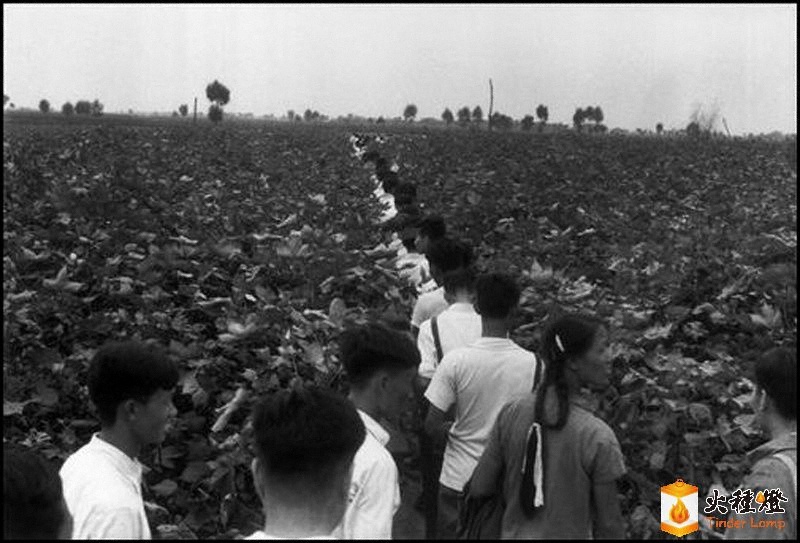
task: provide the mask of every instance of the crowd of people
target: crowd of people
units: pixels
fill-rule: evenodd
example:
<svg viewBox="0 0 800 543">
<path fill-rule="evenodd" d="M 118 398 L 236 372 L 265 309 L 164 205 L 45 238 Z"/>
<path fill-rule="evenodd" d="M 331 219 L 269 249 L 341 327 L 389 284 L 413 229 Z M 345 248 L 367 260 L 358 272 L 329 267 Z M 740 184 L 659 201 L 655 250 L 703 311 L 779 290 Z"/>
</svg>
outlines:
<svg viewBox="0 0 800 543">
<path fill-rule="evenodd" d="M 398 466 L 387 448 L 391 436 L 384 424 L 414 408 L 418 424 L 422 493 L 417 505 L 424 513 L 426 539 L 476 539 L 625 538 L 626 532 L 616 485 L 627 469 L 617 435 L 597 413 L 598 400 L 610 385 L 609 328 L 603 321 L 582 314 L 565 314 L 551 320 L 543 330 L 541 352 L 533 353 L 510 340 L 513 317 L 521 296 L 516 278 L 502 273 L 476 273 L 471 247 L 449 235 L 441 217 L 416 217 L 402 236 L 401 273 L 421 289 L 407 328 L 376 322 L 345 330 L 339 339 L 340 358 L 350 388 L 347 396 L 312 386 L 283 390 L 259 399 L 252 415 L 254 452 L 251 469 L 254 486 L 263 505 L 264 525 L 247 539 L 391 539 L 394 516 L 405 499 L 400 490 Z M 151 537 L 142 494 L 142 465 L 137 458 L 145 447 L 163 442 L 176 409 L 172 402 L 179 376 L 178 366 L 157 348 L 136 342 L 105 344 L 92 358 L 86 384 L 102 428 L 57 470 L 36 453 L 4 442 L 4 534 L 6 538 L 147 539 Z M 796 465 L 796 358 L 793 350 L 776 348 L 755 363 L 754 410 L 770 441 L 752 453 L 753 467 L 744 484 L 752 488 L 776 487 L 791 489 L 795 482 L 791 467 L 774 459 L 776 452 L 787 454 Z M 787 529 L 729 530 L 726 537 L 796 538 L 796 501 L 784 504 Z M 413 191 L 404 188 L 383 162 L 379 171 L 405 213 L 414 218 L 416 212 L 406 207 Z"/>
</svg>

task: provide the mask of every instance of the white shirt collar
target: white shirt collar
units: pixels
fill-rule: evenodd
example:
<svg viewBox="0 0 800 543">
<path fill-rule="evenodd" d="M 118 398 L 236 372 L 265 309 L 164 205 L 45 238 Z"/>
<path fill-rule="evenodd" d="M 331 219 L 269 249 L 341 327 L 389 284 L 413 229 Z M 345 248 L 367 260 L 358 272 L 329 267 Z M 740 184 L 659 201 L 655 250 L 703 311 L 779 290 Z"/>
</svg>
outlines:
<svg viewBox="0 0 800 543">
<path fill-rule="evenodd" d="M 249 540 L 263 540 L 268 539 L 277 540 L 290 539 L 271 535 L 266 533 L 262 530 L 258 530 L 249 536 L 244 539 Z M 297 538 L 295 539 L 310 540 L 331 540 L 336 539 L 328 534 L 327 536 L 313 536 L 302 538 Z"/>
<path fill-rule="evenodd" d="M 100 451 L 113 459 L 115 465 L 122 471 L 123 475 L 130 479 L 136 485 L 140 485 L 143 471 L 141 463 L 137 460 L 131 458 L 121 450 L 115 446 L 105 441 L 99 437 L 99 433 L 94 433 L 88 445 L 93 449 Z"/>
<path fill-rule="evenodd" d="M 496 348 L 505 348 L 514 347 L 517 345 L 510 338 L 486 337 L 482 337 L 471 345 L 475 347 L 490 348 L 498 349 Z"/>
<path fill-rule="evenodd" d="M 390 434 L 376 421 L 372 417 L 362 410 L 357 410 L 364 424 L 367 431 L 384 447 L 386 446 L 390 439 Z"/>
<path fill-rule="evenodd" d="M 474 307 L 472 303 L 464 302 L 455 302 L 448 307 L 447 311 L 462 312 L 471 313 L 475 313 Z"/>
</svg>

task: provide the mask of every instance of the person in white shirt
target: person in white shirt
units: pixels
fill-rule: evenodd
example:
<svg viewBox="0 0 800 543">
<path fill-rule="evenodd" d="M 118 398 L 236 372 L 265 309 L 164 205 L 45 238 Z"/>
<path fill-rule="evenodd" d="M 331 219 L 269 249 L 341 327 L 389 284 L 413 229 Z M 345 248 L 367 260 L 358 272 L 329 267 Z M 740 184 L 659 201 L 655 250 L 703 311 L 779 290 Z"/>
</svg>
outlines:
<svg viewBox="0 0 800 543">
<path fill-rule="evenodd" d="M 351 403 L 331 390 L 315 387 L 298 387 L 267 395 L 255 407 L 252 422 L 255 455 L 251 467 L 255 489 L 262 502 L 265 519 L 264 527 L 245 539 L 335 539 L 332 533 L 341 521 L 347 505 L 355 455 L 365 440 L 365 430 L 361 419 Z"/>
<path fill-rule="evenodd" d="M 442 283 L 444 274 L 470 265 L 472 260 L 472 252 L 470 247 L 465 243 L 448 238 L 444 238 L 433 243 L 427 248 L 427 258 L 430 264 L 431 275 L 438 285 Z M 413 309 L 411 322 L 413 334 L 417 337 L 421 323 L 439 314 L 449 306 L 449 302 L 445 298 L 443 286 L 432 291 L 421 295 L 417 300 Z"/>
<path fill-rule="evenodd" d="M 453 302 L 449 307 L 437 316 L 422 323 L 417 341 L 417 345 L 421 356 L 421 362 L 418 374 L 418 394 L 422 396 L 444 355 L 457 348 L 468 346 L 482 336 L 482 320 L 473 307 L 475 275 L 471 268 L 463 268 L 444 275 L 443 282 L 445 297 Z M 426 536 L 431 539 L 435 538 L 437 510 L 438 481 L 443 461 L 444 446 L 435 447 L 423 426 L 419 431 L 420 457 L 423 490 L 418 505 L 425 514 L 426 524 Z M 424 421 L 427 414 L 428 402 L 425 398 L 421 397 L 419 420 Z"/>
<path fill-rule="evenodd" d="M 534 354 L 520 347 L 508 338 L 512 314 L 519 301 L 520 289 L 508 275 L 492 273 L 481 277 L 476 282 L 476 309 L 482 320 L 482 337 L 472 345 L 454 350 L 445 355 L 435 373 L 425 394 L 431 405 L 424 426 L 434 441 L 447 440 L 440 480 L 438 508 L 437 537 L 448 539 L 457 537 L 458 510 L 463 490 L 480 458 L 498 414 L 504 405 L 516 397 L 532 392 L 535 383 L 538 363 Z M 445 421 L 445 414 L 455 405 L 455 421 L 452 425 Z"/>
<path fill-rule="evenodd" d="M 334 533 L 344 539 L 391 539 L 393 518 L 401 503 L 397 466 L 386 447 L 391 435 L 377 421 L 398 418 L 413 401 L 413 383 L 419 363 L 419 354 L 408 336 L 381 324 L 372 323 L 344 332 L 340 343 L 342 363 L 350 384 L 349 398 L 358 411 L 366 430 L 366 437 L 355 458 L 348 506 L 341 524 Z"/>
<path fill-rule="evenodd" d="M 443 284 L 445 299 L 451 302 L 447 309 L 438 315 L 422 323 L 417 340 L 417 346 L 422 360 L 418 372 L 424 388 L 428 385 L 443 356 L 457 348 L 467 346 L 480 338 L 482 334 L 482 319 L 473 307 L 475 274 L 472 268 L 462 268 L 443 275 Z M 434 321 L 436 330 L 434 334 Z"/>
<path fill-rule="evenodd" d="M 72 519 L 63 496 L 62 483 L 54 466 L 35 451 L 21 445 L 3 442 L 3 471 L 4 478 L 3 521 L 3 540 L 29 539 L 28 540 L 72 539 Z"/>
<path fill-rule="evenodd" d="M 446 234 L 446 226 L 442 217 L 437 215 L 430 215 L 423 218 L 418 222 L 414 240 L 414 246 L 416 253 L 420 255 L 419 261 L 416 264 L 419 271 L 420 281 L 417 286 L 419 293 L 425 293 L 434 290 L 438 287 L 430 272 L 430 265 L 426 256 L 431 244 L 445 238 Z"/>
<path fill-rule="evenodd" d="M 179 377 L 177 366 L 160 351 L 136 341 L 104 345 L 92 359 L 88 373 L 89 394 L 101 422 L 101 430 L 86 444 L 68 458 L 60 470 L 65 500 L 74 520 L 73 539 L 151 539 L 151 533 L 145 511 L 141 490 L 142 466 L 136 458 L 144 446 L 164 442 L 168 423 L 177 413 L 171 399 Z"/>
</svg>

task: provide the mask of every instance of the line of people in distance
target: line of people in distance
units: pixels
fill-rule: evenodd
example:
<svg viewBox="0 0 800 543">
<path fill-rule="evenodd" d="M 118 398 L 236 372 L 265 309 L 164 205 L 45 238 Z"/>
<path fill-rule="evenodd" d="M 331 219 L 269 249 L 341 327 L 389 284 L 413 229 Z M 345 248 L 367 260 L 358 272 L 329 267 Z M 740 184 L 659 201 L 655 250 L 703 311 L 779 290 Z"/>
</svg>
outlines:
<svg viewBox="0 0 800 543">
<path fill-rule="evenodd" d="M 427 539 L 482 538 L 624 538 L 626 533 L 616 486 L 627 466 L 616 434 L 597 413 L 598 400 L 610 386 L 609 326 L 592 316 L 567 313 L 552 317 L 543 330 L 540 353 L 529 352 L 510 339 L 513 317 L 520 300 L 520 288 L 513 276 L 497 273 L 475 274 L 470 246 L 447 237 L 442 222 L 428 219 L 417 232 L 415 245 L 426 258 L 415 261 L 421 279 L 429 271 L 437 287 L 419 296 L 407 328 L 376 322 L 344 330 L 339 339 L 340 359 L 349 384 L 348 396 L 311 386 L 286 389 L 259 399 L 252 415 L 254 457 L 251 468 L 254 485 L 263 505 L 264 523 L 248 539 L 391 539 L 394 516 L 402 502 L 398 469 L 387 447 L 390 437 L 385 423 L 414 408 L 417 413 L 422 494 L 417 506 L 423 509 Z M 138 459 L 145 447 L 163 442 L 176 410 L 172 400 L 179 378 L 179 367 L 158 348 L 135 342 L 105 344 L 92 358 L 87 376 L 88 391 L 102 428 L 66 460 L 58 472 L 35 452 L 4 442 L 4 533 L 7 538 L 152 538 L 142 496 L 142 465 Z M 768 351 L 754 364 L 755 388 L 752 405 L 769 441 L 751 453 L 753 468 L 743 484 L 753 488 L 794 488 L 794 474 L 773 455 L 784 452 L 796 461 L 796 353 L 791 347 Z M 790 499 L 780 520 L 786 521 L 786 529 L 730 530 L 725 537 L 793 537 L 796 532 L 796 501 Z"/>
</svg>

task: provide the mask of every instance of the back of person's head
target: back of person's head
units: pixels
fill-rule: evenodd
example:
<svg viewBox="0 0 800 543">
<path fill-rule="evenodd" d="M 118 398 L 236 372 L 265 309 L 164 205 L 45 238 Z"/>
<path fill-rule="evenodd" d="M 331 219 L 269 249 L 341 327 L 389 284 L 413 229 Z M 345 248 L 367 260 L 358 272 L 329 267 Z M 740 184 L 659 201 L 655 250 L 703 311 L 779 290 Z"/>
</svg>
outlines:
<svg viewBox="0 0 800 543">
<path fill-rule="evenodd" d="M 443 275 L 447 273 L 469 265 L 471 262 L 471 252 L 465 243 L 448 238 L 443 238 L 431 244 L 426 254 L 428 260 L 431 266 L 431 271 L 440 274 L 439 281 Z"/>
<path fill-rule="evenodd" d="M 90 397 L 96 408 L 99 417 L 103 426 L 113 426 L 116 421 L 118 407 L 124 402 L 131 399 L 145 403 L 159 390 L 171 391 L 176 385 L 179 378 L 178 367 L 159 349 L 134 340 L 107 344 L 100 348 L 91 361 L 88 373 L 88 385 Z"/>
<path fill-rule="evenodd" d="M 61 480 L 55 468 L 37 453 L 17 445 L 4 442 L 4 459 L 3 463 L 4 479 L 4 520 L 3 525 L 4 539 L 71 539 L 72 519 L 63 497 Z"/>
<path fill-rule="evenodd" d="M 370 323 L 344 331 L 340 340 L 341 358 L 344 369 L 352 386 L 357 389 L 362 388 L 378 373 L 384 371 L 391 373 L 397 373 L 417 368 L 420 362 L 420 354 L 416 347 L 407 334 L 378 323 Z"/>
<path fill-rule="evenodd" d="M 366 164 L 367 163 L 372 162 L 376 163 L 381 157 L 379 153 L 376 150 L 366 151 L 362 157 L 362 162 Z"/>
<path fill-rule="evenodd" d="M 381 183 L 383 187 L 384 191 L 390 194 L 395 195 L 396 189 L 400 183 L 398 175 L 394 171 L 388 170 L 383 170 L 377 174 L 378 179 Z"/>
<path fill-rule="evenodd" d="M 569 385 L 567 375 L 568 366 L 572 361 L 585 356 L 592 350 L 600 330 L 605 329 L 602 321 L 588 316 L 573 314 L 566 314 L 553 320 L 545 329 L 542 340 L 542 353 L 545 361 L 544 382 L 536 387 L 535 422 L 543 428 L 561 429 L 566 424 L 569 414 Z M 536 473 L 543 473 L 548 465 L 542 465 L 538 471 L 536 467 L 537 457 L 544 463 L 543 444 L 539 441 L 546 439 L 547 434 L 543 431 L 530 433 L 526 445 L 525 469 L 521 479 L 520 494 L 520 503 L 525 516 L 532 517 L 537 509 L 534 498 L 537 492 Z M 546 398 L 550 392 L 555 392 L 557 400 L 557 414 L 554 419 L 546 410 Z M 539 481 L 543 492 L 543 477 Z"/>
<path fill-rule="evenodd" d="M 254 467 L 255 484 L 264 501 L 280 502 L 283 507 L 304 509 L 316 503 L 321 508 L 336 508 L 334 516 L 337 523 L 346 509 L 352 462 L 365 437 L 364 425 L 352 404 L 343 397 L 330 390 L 314 387 L 308 387 L 281 391 L 266 396 L 255 406 L 252 423 L 257 463 Z"/>
<path fill-rule="evenodd" d="M 420 220 L 418 224 L 418 234 L 429 239 L 431 241 L 436 241 L 442 239 L 446 236 L 446 226 L 443 218 L 438 215 L 428 215 Z"/>
<path fill-rule="evenodd" d="M 756 363 L 755 369 L 756 385 L 762 389 L 775 407 L 775 411 L 782 417 L 788 420 L 796 420 L 797 410 L 797 372 L 796 349 L 784 347 L 778 347 L 765 352 Z"/>
<path fill-rule="evenodd" d="M 476 300 L 476 309 L 482 317 L 492 319 L 507 319 L 519 303 L 521 293 L 519 287 L 511 276 L 499 273 L 490 273 L 479 276 L 475 284 Z"/>
<path fill-rule="evenodd" d="M 453 297 L 460 293 L 467 294 L 473 294 L 475 289 L 476 274 L 472 267 L 463 267 L 443 275 L 442 282 L 446 295 Z"/>
<path fill-rule="evenodd" d="M 411 206 L 416 201 L 417 195 L 417 189 L 415 184 L 406 181 L 398 183 L 394 189 L 395 203 L 398 206 L 404 206 L 402 207 Z"/>
<path fill-rule="evenodd" d="M 375 166 L 376 173 L 380 173 L 390 171 L 390 167 L 386 158 L 381 156 L 376 153 L 374 158 Z"/>
</svg>

